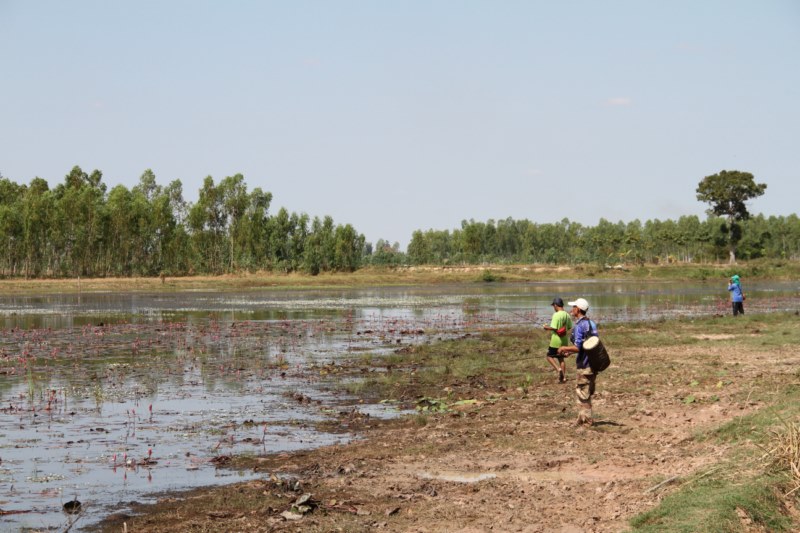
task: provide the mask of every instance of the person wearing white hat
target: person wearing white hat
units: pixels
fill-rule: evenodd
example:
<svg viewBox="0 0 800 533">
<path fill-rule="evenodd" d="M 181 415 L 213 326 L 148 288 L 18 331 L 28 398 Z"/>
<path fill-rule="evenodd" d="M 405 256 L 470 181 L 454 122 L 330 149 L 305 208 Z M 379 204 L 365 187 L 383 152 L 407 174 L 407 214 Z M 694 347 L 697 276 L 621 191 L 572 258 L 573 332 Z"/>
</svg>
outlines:
<svg viewBox="0 0 800 533">
<path fill-rule="evenodd" d="M 567 354 L 572 353 L 576 354 L 577 379 L 576 390 L 578 409 L 578 416 L 577 423 L 591 425 L 593 424 L 591 399 L 595 391 L 596 375 L 590 367 L 588 355 L 583 351 L 583 342 L 590 337 L 597 335 L 596 325 L 586 316 L 589 309 L 589 302 L 583 298 L 579 298 L 574 301 L 570 301 L 567 305 L 571 307 L 571 314 L 575 320 L 571 336 L 572 346 L 563 346 L 558 349 L 559 354 Z"/>
</svg>

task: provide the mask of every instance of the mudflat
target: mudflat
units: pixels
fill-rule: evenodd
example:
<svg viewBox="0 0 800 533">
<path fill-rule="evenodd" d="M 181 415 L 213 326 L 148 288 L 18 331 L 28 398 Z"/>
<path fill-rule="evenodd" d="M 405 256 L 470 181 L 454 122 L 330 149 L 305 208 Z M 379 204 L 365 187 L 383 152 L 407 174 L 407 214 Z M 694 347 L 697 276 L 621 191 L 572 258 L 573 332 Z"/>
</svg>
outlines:
<svg viewBox="0 0 800 533">
<path fill-rule="evenodd" d="M 580 532 L 653 531 L 790 531 L 800 529 L 796 486 L 800 483 L 792 474 L 791 434 L 800 415 L 800 355 L 795 348 L 800 340 L 800 318 L 796 312 L 609 325 L 600 331 L 612 357 L 612 365 L 597 378 L 594 427 L 576 426 L 574 359 L 568 359 L 568 382 L 562 385 L 545 360 L 546 342 L 541 331 L 523 329 L 468 333 L 460 339 L 401 349 L 390 356 L 353 359 L 352 373 L 370 376 L 356 386 L 363 397 L 380 398 L 414 409 L 410 414 L 391 421 L 376 421 L 356 409 L 339 413 L 339 426 L 360 436 L 355 442 L 294 453 L 230 458 L 224 467 L 254 470 L 263 475 L 255 481 L 162 496 L 155 505 L 137 505 L 109 517 L 97 527 L 103 531 L 197 532 L 262 531 L 406 531 L 429 532 L 470 531 Z"/>
</svg>

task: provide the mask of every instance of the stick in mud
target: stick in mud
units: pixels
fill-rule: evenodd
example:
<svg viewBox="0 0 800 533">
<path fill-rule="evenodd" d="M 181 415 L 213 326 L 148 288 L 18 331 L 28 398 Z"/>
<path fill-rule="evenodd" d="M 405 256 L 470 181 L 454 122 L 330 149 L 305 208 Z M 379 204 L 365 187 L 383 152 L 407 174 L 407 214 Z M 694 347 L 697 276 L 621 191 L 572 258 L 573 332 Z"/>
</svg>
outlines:
<svg viewBox="0 0 800 533">
<path fill-rule="evenodd" d="M 677 475 L 669 478 L 644 491 L 643 495 L 655 491 L 659 488 L 667 484 L 680 478 L 681 477 Z"/>
</svg>

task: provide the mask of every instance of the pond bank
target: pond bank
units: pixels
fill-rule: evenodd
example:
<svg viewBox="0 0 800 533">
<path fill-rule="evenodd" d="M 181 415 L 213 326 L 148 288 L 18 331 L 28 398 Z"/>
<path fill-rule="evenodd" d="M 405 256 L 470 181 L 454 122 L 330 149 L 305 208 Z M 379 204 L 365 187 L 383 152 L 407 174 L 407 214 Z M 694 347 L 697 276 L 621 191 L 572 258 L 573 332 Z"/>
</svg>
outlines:
<svg viewBox="0 0 800 533">
<path fill-rule="evenodd" d="M 285 274 L 263 272 L 234 274 L 215 276 L 185 276 L 74 279 L 0 279 L 0 292 L 7 294 L 30 294 L 54 292 L 68 293 L 106 291 L 123 292 L 155 292 L 215 290 L 334 288 L 453 283 L 546 281 L 576 279 L 687 280 L 727 279 L 732 273 L 739 273 L 745 282 L 755 279 L 766 280 L 800 279 L 800 261 L 753 261 L 732 266 L 725 264 L 688 265 L 682 264 L 637 266 L 633 265 L 540 265 L 536 264 L 388 267 L 366 267 L 352 273 L 325 273 L 315 276 L 297 273 Z"/>
<path fill-rule="evenodd" d="M 572 381 L 561 386 L 543 358 L 541 333 L 529 330 L 496 330 L 442 343 L 403 348 L 386 359 L 365 357 L 360 364 L 388 367 L 388 371 L 362 385 L 359 393 L 419 406 L 426 410 L 400 420 L 377 422 L 355 410 L 342 416 L 342 424 L 359 428 L 364 440 L 308 451 L 237 459 L 236 465 L 261 474 L 260 479 L 246 483 L 163 496 L 156 505 L 140 506 L 110 517 L 99 527 L 103 531 L 177 531 L 542 531 L 762 531 L 793 531 L 799 527 L 796 496 L 784 496 L 792 485 L 788 468 L 778 461 L 763 460 L 773 434 L 800 415 L 799 354 L 793 348 L 800 340 L 800 316 L 787 313 L 607 325 L 602 334 L 612 354 L 612 366 L 599 377 L 595 408 L 598 423 L 592 428 L 576 427 Z"/>
</svg>

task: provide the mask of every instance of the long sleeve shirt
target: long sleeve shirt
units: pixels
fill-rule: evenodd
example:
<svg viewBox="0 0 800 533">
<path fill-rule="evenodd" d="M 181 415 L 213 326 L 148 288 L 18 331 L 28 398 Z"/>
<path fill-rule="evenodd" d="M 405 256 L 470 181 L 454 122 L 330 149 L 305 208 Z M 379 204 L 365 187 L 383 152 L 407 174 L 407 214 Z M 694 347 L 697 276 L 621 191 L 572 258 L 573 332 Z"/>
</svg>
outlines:
<svg viewBox="0 0 800 533">
<path fill-rule="evenodd" d="M 731 293 L 731 298 L 732 302 L 743 302 L 744 299 L 742 289 L 740 284 L 735 283 L 731 283 L 728 287 L 728 289 Z"/>
</svg>

